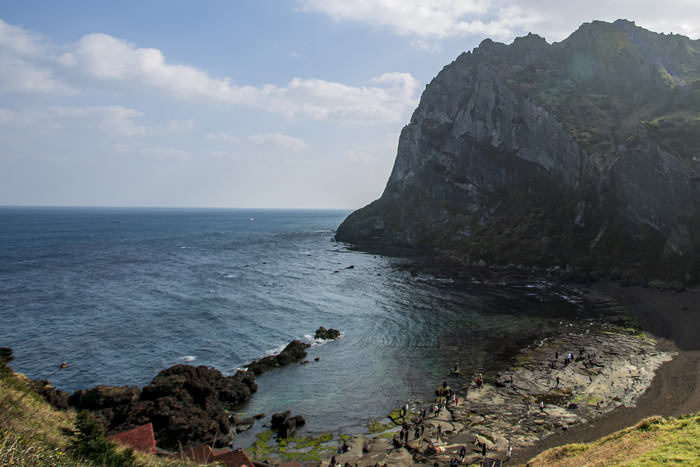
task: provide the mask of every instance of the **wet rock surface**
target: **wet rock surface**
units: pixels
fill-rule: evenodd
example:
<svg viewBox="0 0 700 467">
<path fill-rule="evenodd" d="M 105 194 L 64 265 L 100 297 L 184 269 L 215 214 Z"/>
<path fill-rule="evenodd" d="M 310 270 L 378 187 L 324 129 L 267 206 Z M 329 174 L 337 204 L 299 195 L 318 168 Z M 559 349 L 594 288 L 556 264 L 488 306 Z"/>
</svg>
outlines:
<svg viewBox="0 0 700 467">
<path fill-rule="evenodd" d="M 631 406 L 648 387 L 658 366 L 672 358 L 673 353 L 657 350 L 653 341 L 637 332 L 612 324 L 589 323 L 580 325 L 522 351 L 511 369 L 497 373 L 483 375 L 483 384 L 475 384 L 479 375 L 467 375 L 464 386 L 454 388 L 455 400 L 440 397 L 433 401 L 416 401 L 411 403 L 409 412 L 399 422 L 408 427 L 406 437 L 400 435 L 402 428 L 397 426 L 382 433 L 353 438 L 350 449 L 336 457 L 337 462 L 364 465 L 386 464 L 391 465 L 447 465 L 452 458 L 460 459 L 461 448 L 466 450 L 465 463 L 479 463 L 486 457 L 505 461 L 509 447 L 512 452 L 531 445 L 553 433 L 596 418 L 620 406 Z M 421 409 L 425 409 L 426 417 L 421 416 Z"/>
<path fill-rule="evenodd" d="M 306 357 L 307 355 L 306 349 L 312 345 L 310 344 L 301 342 L 297 340 L 292 340 L 280 354 L 268 356 L 256 361 L 252 362 L 245 367 L 256 375 L 259 375 L 275 368 L 295 362 L 299 361 Z"/>
<path fill-rule="evenodd" d="M 327 329 L 322 326 L 316 330 L 314 338 L 317 339 L 330 340 L 338 338 L 340 335 L 340 331 L 331 328 Z"/>
<path fill-rule="evenodd" d="M 305 425 L 306 422 L 303 416 L 300 415 L 292 416 L 290 411 L 285 411 L 285 412 L 273 414 L 271 421 L 271 428 L 277 432 L 278 439 L 286 439 L 293 435 L 296 428 Z"/>
</svg>

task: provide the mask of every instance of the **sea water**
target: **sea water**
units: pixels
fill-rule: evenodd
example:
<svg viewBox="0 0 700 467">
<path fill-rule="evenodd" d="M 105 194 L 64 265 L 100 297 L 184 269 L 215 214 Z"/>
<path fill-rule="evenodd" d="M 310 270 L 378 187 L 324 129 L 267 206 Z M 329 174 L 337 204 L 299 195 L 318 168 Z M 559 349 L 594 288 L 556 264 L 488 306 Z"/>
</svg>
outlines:
<svg viewBox="0 0 700 467">
<path fill-rule="evenodd" d="M 66 360 L 70 365 L 50 378 L 52 384 L 68 392 L 101 384 L 146 386 L 161 369 L 180 363 L 211 366 L 231 375 L 251 361 L 279 351 L 294 338 L 311 343 L 307 365 L 292 364 L 255 378 L 260 388 L 240 410 L 242 416 L 290 410 L 307 418 L 307 432 L 340 431 L 351 433 L 408 401 L 426 399 L 443 380 L 467 379 L 474 373 L 495 371 L 508 365 L 513 353 L 589 312 L 573 299 L 548 292 L 546 283 L 511 288 L 505 284 L 459 284 L 406 270 L 404 260 L 364 253 L 334 241 L 334 230 L 350 211 L 277 210 L 75 208 L 6 208 L 0 208 L 0 346 L 11 347 L 15 355 L 13 369 L 37 380 L 45 377 Z M 343 334 L 335 341 L 315 342 L 312 335 L 319 326 L 338 329 Z M 458 378 L 450 373 L 456 364 L 463 370 Z"/>
</svg>

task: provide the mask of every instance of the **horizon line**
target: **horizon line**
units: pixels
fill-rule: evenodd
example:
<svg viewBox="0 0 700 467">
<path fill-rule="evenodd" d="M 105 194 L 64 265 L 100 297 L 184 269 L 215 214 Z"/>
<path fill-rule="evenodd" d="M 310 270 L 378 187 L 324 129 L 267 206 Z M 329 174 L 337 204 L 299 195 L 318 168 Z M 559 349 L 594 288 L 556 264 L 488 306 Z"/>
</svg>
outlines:
<svg viewBox="0 0 700 467">
<path fill-rule="evenodd" d="M 344 211 L 361 209 L 356 207 L 352 208 L 344 207 L 233 207 L 211 206 L 139 206 L 117 205 L 54 205 L 32 204 L 0 204 L 0 209 L 42 208 L 47 209 L 58 209 L 62 208 L 67 209 L 171 209 L 176 210 L 193 209 L 206 210 L 204 209 L 215 210 L 283 210 L 290 211 L 294 210 L 315 211 Z"/>
</svg>

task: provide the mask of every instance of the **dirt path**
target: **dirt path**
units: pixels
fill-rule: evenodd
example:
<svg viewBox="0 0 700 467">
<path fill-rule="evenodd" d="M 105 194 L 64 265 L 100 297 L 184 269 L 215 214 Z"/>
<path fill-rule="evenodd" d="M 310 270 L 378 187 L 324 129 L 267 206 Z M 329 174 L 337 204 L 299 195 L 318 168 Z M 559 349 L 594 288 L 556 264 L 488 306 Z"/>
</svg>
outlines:
<svg viewBox="0 0 700 467">
<path fill-rule="evenodd" d="M 512 463 L 524 463 L 543 451 L 564 444 L 590 442 L 635 424 L 645 418 L 655 415 L 666 417 L 675 417 L 700 410 L 700 291 L 676 292 L 659 288 L 623 287 L 607 284 L 599 287 L 605 292 L 625 302 L 639 319 L 645 331 L 657 337 L 659 350 L 674 350 L 679 354 L 672 360 L 662 365 L 648 390 L 640 397 L 635 407 L 622 407 L 591 421 L 548 436 L 533 446 L 513 453 Z"/>
</svg>

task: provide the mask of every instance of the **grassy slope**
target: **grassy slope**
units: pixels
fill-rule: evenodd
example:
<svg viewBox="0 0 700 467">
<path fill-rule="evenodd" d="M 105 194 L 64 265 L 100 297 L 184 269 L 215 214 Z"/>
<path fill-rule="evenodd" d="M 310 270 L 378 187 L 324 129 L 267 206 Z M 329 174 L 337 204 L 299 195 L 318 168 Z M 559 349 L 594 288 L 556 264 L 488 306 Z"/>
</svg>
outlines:
<svg viewBox="0 0 700 467">
<path fill-rule="evenodd" d="M 633 427 L 623 430 L 590 444 L 572 444 L 551 449 L 545 452 L 528 462 L 529 465 L 538 466 L 578 467 L 583 466 L 623 466 L 676 465 L 700 465 L 700 412 L 675 419 L 664 420 L 660 417 L 653 417 L 645 420 Z"/>
<path fill-rule="evenodd" d="M 123 465 L 150 467 L 194 465 L 137 453 L 134 459 L 120 464 L 90 461 L 71 454 L 71 444 L 74 438 L 68 433 L 76 431 L 76 414 L 70 411 L 66 412 L 55 410 L 38 395 L 28 390 L 25 376 L 16 374 L 0 360 L 0 465 L 25 466 L 37 467 L 62 466 Z"/>
</svg>

